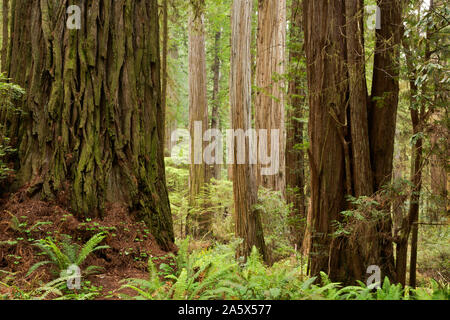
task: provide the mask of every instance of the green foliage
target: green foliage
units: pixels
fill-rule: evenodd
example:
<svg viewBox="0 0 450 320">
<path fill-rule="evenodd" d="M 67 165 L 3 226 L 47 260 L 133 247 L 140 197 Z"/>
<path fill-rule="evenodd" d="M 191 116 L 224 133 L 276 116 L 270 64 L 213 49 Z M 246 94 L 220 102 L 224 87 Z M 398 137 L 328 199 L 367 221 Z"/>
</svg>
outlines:
<svg viewBox="0 0 450 320">
<path fill-rule="evenodd" d="M 259 201 L 256 207 L 261 215 L 265 241 L 271 255 L 271 261 L 277 261 L 287 257 L 294 253 L 294 249 L 291 245 L 292 241 L 291 237 L 290 226 L 296 222 L 291 219 L 290 214 L 290 206 L 285 201 L 279 192 L 274 191 L 260 187 L 258 194 Z"/>
<path fill-rule="evenodd" d="M 63 239 L 59 244 L 49 237 L 36 241 L 36 246 L 42 250 L 42 254 L 46 255 L 50 260 L 38 262 L 31 267 L 26 275 L 28 276 L 41 266 L 49 264 L 55 265 L 59 274 L 69 268 L 69 266 L 74 265 L 80 267 L 90 254 L 98 250 L 109 248 L 107 245 L 99 246 L 97 245 L 106 237 L 105 233 L 101 232 L 96 234 L 82 246 L 72 242 L 71 237 L 65 234 Z M 100 268 L 96 266 L 90 266 L 82 272 L 86 275 L 93 273 Z"/>
<path fill-rule="evenodd" d="M 25 91 L 20 87 L 12 83 L 11 84 L 2 72 L 0 75 L 0 113 L 2 116 L 0 119 L 0 181 L 5 179 L 13 173 L 13 170 L 7 166 L 6 159 L 16 151 L 15 149 L 10 146 L 10 138 L 7 131 L 8 127 L 8 119 L 14 115 L 20 113 L 20 111 L 16 106 L 17 101 L 25 94 Z"/>
<path fill-rule="evenodd" d="M 70 276 L 63 276 L 42 285 L 35 289 L 27 290 L 22 289 L 15 285 L 7 283 L 13 278 L 10 277 L 5 280 L 0 280 L 0 286 L 10 292 L 9 294 L 0 294 L 0 300 L 46 300 L 50 299 L 57 300 L 89 300 L 99 295 L 99 288 L 92 286 L 87 280 L 85 285 L 80 291 L 76 292 L 67 289 L 67 281 L 70 280 Z"/>
<path fill-rule="evenodd" d="M 448 240 L 450 235 L 450 228 L 445 225 L 441 226 L 439 225 L 435 226 L 427 225 L 419 229 L 419 239 L 418 262 L 418 270 L 419 275 L 418 278 L 419 284 L 424 285 L 426 284 L 424 277 L 429 277 L 444 282 L 448 283 L 450 276 L 450 244 Z"/>
<path fill-rule="evenodd" d="M 232 217 L 233 199 L 233 191 L 232 182 L 227 180 L 219 180 L 211 179 L 210 183 L 206 184 L 198 196 L 198 206 L 194 208 L 190 208 L 188 204 L 188 195 L 189 189 L 188 185 L 189 173 L 188 165 L 176 164 L 173 158 L 165 158 L 166 168 L 166 178 L 171 206 L 174 222 L 174 227 L 177 238 L 182 238 L 185 234 L 186 218 L 188 210 L 192 216 L 213 213 L 212 218 L 212 237 L 220 241 L 226 242 L 230 241 L 234 232 L 234 226 Z M 192 219 L 190 227 L 195 229 L 195 219 Z M 204 199 L 208 199 L 207 205 L 202 205 Z"/>
<path fill-rule="evenodd" d="M 204 186 L 197 199 L 198 206 L 194 208 L 189 208 L 188 203 L 188 182 L 189 172 L 187 166 L 175 164 L 172 158 L 166 158 L 166 177 L 173 216 L 175 232 L 178 238 L 183 238 L 185 229 L 188 210 L 191 216 L 208 214 L 212 214 L 211 237 L 221 243 L 228 243 L 234 238 L 233 203 L 233 185 L 231 181 L 227 180 L 218 180 L 212 179 L 209 183 Z M 293 253 L 293 249 L 291 245 L 291 236 L 289 227 L 293 222 L 289 216 L 290 208 L 279 193 L 267 189 L 261 188 L 259 191 L 259 201 L 256 207 L 261 213 L 264 230 L 265 239 L 267 246 L 271 252 L 273 262 L 286 257 Z M 196 229 L 195 222 L 196 218 L 191 220 L 190 225 L 191 229 Z"/>
<path fill-rule="evenodd" d="M 132 288 L 138 295 L 133 297 L 123 296 L 127 298 L 156 300 L 175 299 L 198 300 L 206 299 L 227 300 L 367 300 L 449 299 L 449 285 L 444 286 L 432 281 L 431 287 L 414 290 L 408 287 L 404 288 L 398 284 L 392 284 L 386 277 L 380 289 L 375 289 L 373 285 L 367 287 L 363 282 L 358 282 L 359 285 L 343 287 L 338 283 L 331 282 L 327 275 L 322 272 L 319 280 L 315 277 L 304 277 L 302 272 L 304 268 L 297 257 L 282 260 L 269 267 L 264 264 L 258 251 L 254 247 L 246 262 L 242 264 L 235 259 L 235 250 L 239 242 L 235 240 L 228 245 L 220 245 L 208 250 L 197 250 L 188 254 L 189 241 L 185 240 L 179 244 L 180 248 L 177 260 L 178 271 L 168 274 L 160 269 L 159 271 L 153 262 L 149 259 L 149 280 L 131 279 L 124 280 L 123 288 Z"/>
<path fill-rule="evenodd" d="M 237 270 L 238 266 L 236 262 L 233 258 L 234 251 L 222 246 L 217 247 L 216 251 L 206 250 L 193 252 L 188 258 L 187 253 L 188 247 L 185 241 L 180 248 L 180 255 L 182 258 L 178 261 L 179 265 L 178 268 L 179 272 L 166 275 L 157 271 L 156 267 L 150 258 L 148 264 L 149 280 L 135 279 L 126 279 L 123 288 L 131 288 L 137 292 L 138 296 L 133 298 L 139 299 L 162 300 L 166 299 L 181 300 L 194 300 L 216 299 L 220 298 L 221 292 L 217 292 L 217 288 L 226 287 L 226 281 L 231 278 Z"/>
</svg>

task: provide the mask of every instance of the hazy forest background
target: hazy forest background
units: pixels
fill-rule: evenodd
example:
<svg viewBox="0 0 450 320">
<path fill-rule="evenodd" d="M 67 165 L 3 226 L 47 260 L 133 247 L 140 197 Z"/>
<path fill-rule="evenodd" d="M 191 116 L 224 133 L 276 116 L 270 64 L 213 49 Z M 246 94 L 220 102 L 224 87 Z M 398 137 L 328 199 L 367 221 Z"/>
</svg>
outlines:
<svg viewBox="0 0 450 320">
<path fill-rule="evenodd" d="M 450 261 L 449 196 L 449 33 L 450 7 L 442 0 L 101 0 L 95 1 L 1 0 L 0 149 L 0 299 L 215 299 L 236 300 L 266 299 L 295 300 L 326 299 L 392 300 L 449 298 Z"/>
</svg>

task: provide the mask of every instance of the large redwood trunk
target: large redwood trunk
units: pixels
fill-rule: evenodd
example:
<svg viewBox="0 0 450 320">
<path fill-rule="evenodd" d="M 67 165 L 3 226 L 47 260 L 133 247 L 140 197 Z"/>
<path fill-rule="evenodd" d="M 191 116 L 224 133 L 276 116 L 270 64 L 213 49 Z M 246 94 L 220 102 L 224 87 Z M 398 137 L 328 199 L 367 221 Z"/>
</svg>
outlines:
<svg viewBox="0 0 450 320">
<path fill-rule="evenodd" d="M 391 222 L 388 208 L 379 208 L 386 211 L 385 215 L 373 223 L 368 213 L 368 223 L 356 223 L 350 218 L 351 225 L 346 225 L 341 212 L 353 208 L 346 200 L 344 195 L 369 196 L 380 189 L 383 184 L 389 183 L 391 177 L 396 114 L 398 99 L 398 56 L 400 8 L 398 0 L 384 1 L 381 6 L 382 28 L 377 34 L 377 42 L 374 72 L 375 81 L 372 96 L 373 102 L 387 99 L 383 122 L 379 121 L 379 109 L 368 111 L 369 102 L 366 88 L 362 13 L 364 9 L 362 0 L 352 0 L 327 2 L 304 0 L 304 22 L 308 77 L 310 116 L 309 122 L 311 178 L 310 238 L 310 272 L 316 276 L 321 270 L 327 272 L 333 280 L 349 283 L 364 279 L 368 265 L 378 265 L 386 276 L 395 279 L 395 268 L 392 252 Z M 332 224 L 338 220 L 351 230 L 351 236 L 332 235 L 341 229 Z M 390 70 L 389 77 L 380 82 L 381 70 Z"/>
<path fill-rule="evenodd" d="M 31 0 L 14 0 L 11 7 L 12 19 L 7 70 L 12 80 L 26 89 L 27 97 L 23 107 L 26 113 L 21 120 L 20 130 L 16 132 L 19 137 L 19 161 L 17 187 L 26 186 L 30 196 L 36 195 L 46 199 L 52 199 L 64 194 L 69 196 L 70 206 L 75 213 L 82 216 L 102 216 L 108 203 L 119 203 L 136 213 L 145 221 L 160 244 L 168 249 L 174 239 L 171 214 L 165 180 L 163 156 L 163 113 L 161 102 L 158 9 L 156 0 L 131 1 L 121 0 L 79 1 L 81 12 L 81 30 L 72 30 L 66 27 L 67 16 L 66 11 L 71 1 Z"/>
<path fill-rule="evenodd" d="M 311 200 L 309 233 L 311 238 L 309 251 L 310 257 L 309 271 L 313 275 L 318 275 L 320 271 L 330 272 L 339 268 L 338 261 L 334 257 L 339 257 L 339 249 L 331 240 L 332 227 L 330 223 L 334 220 L 340 220 L 339 213 L 346 206 L 345 197 L 345 156 L 340 135 L 339 123 L 346 123 L 346 115 L 347 83 L 341 78 L 346 77 L 347 73 L 345 66 L 345 43 L 342 34 L 342 29 L 345 24 L 343 1 L 327 1 L 305 0 L 303 9 L 305 46 L 307 61 L 309 100 L 309 129 L 310 145 L 309 158 L 311 170 Z M 333 279 L 345 277 L 333 274 Z"/>
</svg>

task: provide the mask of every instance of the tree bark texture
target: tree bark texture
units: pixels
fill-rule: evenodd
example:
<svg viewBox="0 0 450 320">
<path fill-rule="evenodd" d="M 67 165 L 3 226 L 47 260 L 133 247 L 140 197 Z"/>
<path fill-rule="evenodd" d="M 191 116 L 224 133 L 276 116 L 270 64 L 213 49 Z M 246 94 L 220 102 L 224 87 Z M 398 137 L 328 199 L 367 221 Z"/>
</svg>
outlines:
<svg viewBox="0 0 450 320">
<path fill-rule="evenodd" d="M 207 166 L 203 160 L 203 150 L 206 145 L 203 141 L 203 134 L 208 128 L 207 86 L 205 34 L 204 23 L 204 12 L 205 4 L 204 0 L 191 1 L 192 10 L 189 20 L 189 124 L 191 139 L 191 157 L 189 181 L 189 203 L 190 207 L 198 207 L 204 205 L 202 200 L 201 194 L 208 178 Z M 210 219 L 210 214 L 203 210 L 202 214 L 189 215 L 189 218 L 193 218 L 196 223 L 196 235 L 201 236 L 205 235 L 209 231 Z M 197 156 L 195 153 L 195 146 L 194 139 L 201 133 L 201 145 L 197 147 Z M 202 126 L 201 132 L 195 132 L 195 122 L 201 122 Z M 186 226 L 190 229 L 194 226 Z"/>
<path fill-rule="evenodd" d="M 211 124 L 211 129 L 216 130 L 220 130 L 220 119 L 219 115 L 220 99 L 219 95 L 220 83 L 220 71 L 221 67 L 220 56 L 220 48 L 221 32 L 219 31 L 215 33 L 214 46 L 214 62 L 212 67 L 213 77 L 213 90 L 212 99 L 213 107 L 212 105 Z M 211 176 L 218 181 L 221 177 L 221 164 L 214 164 L 211 168 L 212 173 Z M 215 156 L 214 152 L 212 155 Z"/>
<path fill-rule="evenodd" d="M 231 43 L 230 97 L 232 124 L 232 128 L 236 130 L 241 129 L 245 131 L 251 127 L 251 55 L 250 47 L 251 45 L 251 28 L 252 0 L 234 0 L 232 10 L 232 21 L 231 26 L 232 30 Z M 236 236 L 243 239 L 243 243 L 238 250 L 238 256 L 249 256 L 254 245 L 266 261 L 268 259 L 264 239 L 262 225 L 259 211 L 255 210 L 254 206 L 257 202 L 257 190 L 255 178 L 255 166 L 248 163 L 248 161 L 244 164 L 237 164 L 237 143 L 235 143 L 233 153 L 234 158 L 233 171 L 233 184 L 235 228 Z M 249 160 L 249 145 L 246 139 L 246 159 Z"/>
<path fill-rule="evenodd" d="M 311 206 L 309 211 L 310 257 L 310 272 L 315 276 L 321 271 L 327 272 L 334 281 L 353 283 L 357 280 L 363 280 L 368 265 L 379 265 L 383 275 L 395 278 L 395 267 L 393 259 L 391 237 L 391 224 L 389 215 L 374 223 L 359 224 L 354 227 L 350 236 L 332 236 L 337 229 L 332 221 L 339 221 L 345 224 L 341 212 L 353 207 L 345 200 L 345 195 L 368 196 L 379 190 L 382 184 L 389 182 L 392 171 L 392 163 L 398 93 L 398 80 L 395 76 L 398 62 L 398 34 L 400 13 L 398 0 L 384 1 L 381 7 L 382 21 L 382 29 L 377 32 L 377 52 L 381 52 L 375 62 L 374 71 L 380 79 L 379 69 L 389 70 L 391 78 L 378 81 L 380 87 L 373 90 L 375 99 L 391 97 L 383 112 L 388 121 L 380 122 L 377 115 L 370 114 L 365 75 L 363 28 L 363 0 L 323 1 L 305 0 L 303 9 L 310 113 L 309 122 L 310 150 L 308 151 L 311 170 Z M 391 41 L 389 47 L 380 38 Z M 381 145 L 384 152 L 375 152 Z M 372 178 L 378 175 L 385 179 Z"/>
<path fill-rule="evenodd" d="M 102 215 L 107 203 L 121 203 L 145 221 L 160 244 L 168 250 L 174 239 L 171 214 L 165 180 L 165 172 L 163 158 L 163 112 L 161 104 L 158 8 L 156 0 L 135 1 L 127 0 L 105 0 L 76 2 L 43 0 L 39 1 L 13 0 L 12 5 L 12 23 L 8 71 L 12 80 L 26 89 L 27 97 L 23 107 L 26 113 L 21 120 L 19 148 L 20 167 L 18 173 L 18 186 L 27 186 L 29 195 L 38 194 L 45 199 L 53 199 L 62 192 L 69 193 L 71 209 L 79 215 L 92 217 Z M 81 12 L 81 30 L 67 28 L 67 7 L 72 4 L 80 5 Z"/>
<path fill-rule="evenodd" d="M 273 175 L 261 175 L 261 167 L 266 167 L 259 162 L 257 174 L 258 185 L 284 193 L 286 180 L 285 174 L 285 99 L 284 94 L 285 86 L 283 78 L 285 71 L 286 17 L 286 0 L 260 0 L 258 11 L 257 51 L 256 64 L 256 87 L 258 88 L 255 99 L 255 124 L 257 130 L 263 129 L 267 130 L 267 154 L 270 155 L 274 152 L 278 152 L 278 172 Z M 278 150 L 272 150 L 271 130 L 279 130 Z"/>
<path fill-rule="evenodd" d="M 305 195 L 304 190 L 305 185 L 304 160 L 304 151 L 300 148 L 303 144 L 303 135 L 304 127 L 301 121 L 305 104 L 306 84 L 302 81 L 305 71 L 301 64 L 304 56 L 303 48 L 301 0 L 294 0 L 291 5 L 290 43 L 289 80 L 288 96 L 290 105 L 287 112 L 286 137 L 286 199 L 287 203 L 292 204 L 291 215 L 292 220 L 291 232 L 294 244 L 299 250 L 302 246 L 306 221 Z"/>
<path fill-rule="evenodd" d="M 3 0 L 2 11 L 2 39 L 1 60 L 1 72 L 6 72 L 8 47 L 9 31 L 9 0 Z"/>
</svg>

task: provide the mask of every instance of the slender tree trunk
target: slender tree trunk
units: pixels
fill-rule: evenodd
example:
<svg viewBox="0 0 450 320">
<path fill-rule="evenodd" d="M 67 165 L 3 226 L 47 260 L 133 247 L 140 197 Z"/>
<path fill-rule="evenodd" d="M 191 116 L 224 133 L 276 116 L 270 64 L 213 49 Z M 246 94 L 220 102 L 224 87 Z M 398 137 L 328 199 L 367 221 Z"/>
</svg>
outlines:
<svg viewBox="0 0 450 320">
<path fill-rule="evenodd" d="M 304 70 L 302 61 L 304 54 L 303 50 L 302 23 L 301 0 L 294 0 L 291 5 L 290 44 L 289 73 L 290 77 L 288 93 L 290 104 L 288 111 L 286 130 L 286 199 L 287 203 L 292 204 L 291 216 L 292 220 L 291 232 L 293 241 L 299 250 L 302 246 L 305 231 L 306 217 L 305 198 L 304 189 L 305 185 L 304 162 L 304 151 L 300 148 L 303 144 L 303 124 L 301 120 L 303 116 L 303 111 L 306 93 L 304 87 L 307 84 L 302 81 Z"/>
<path fill-rule="evenodd" d="M 2 13 L 2 28 L 3 26 L 2 33 L 2 40 L 1 61 L 1 72 L 6 72 L 7 66 L 8 41 L 9 37 L 9 0 L 3 0 Z"/>
<path fill-rule="evenodd" d="M 261 157 L 259 161 L 257 175 L 258 185 L 274 190 L 281 191 L 284 195 L 285 189 L 285 117 L 285 100 L 284 93 L 285 87 L 282 77 L 285 71 L 286 17 L 286 0 L 266 0 L 264 1 L 259 1 L 258 16 L 257 54 L 256 61 L 256 85 L 258 89 L 255 101 L 255 122 L 259 135 L 261 149 L 261 129 L 267 130 L 267 155 L 272 157 L 275 161 L 274 166 L 279 169 L 273 174 L 265 175 L 261 169 L 267 166 L 261 163 Z M 279 130 L 279 134 L 278 141 L 272 142 L 271 130 Z M 272 153 L 277 153 L 275 158 Z M 272 149 L 272 144 L 275 149 Z"/>
<path fill-rule="evenodd" d="M 409 222 L 412 229 L 410 264 L 410 273 L 409 284 L 412 288 L 416 288 L 416 275 L 417 253 L 418 231 L 418 224 L 422 183 L 423 168 L 424 164 L 423 153 L 423 139 L 419 134 L 425 124 L 426 101 L 422 101 L 420 108 L 411 106 L 411 117 L 413 128 L 413 134 L 418 135 L 418 137 L 413 148 L 414 162 L 412 166 L 413 170 L 412 183 L 413 181 L 414 191 L 411 195 L 409 213 Z M 427 26 L 424 62 L 429 63 L 431 58 L 430 37 L 431 26 L 429 22 Z M 431 13 L 434 8 L 434 1 L 430 0 L 430 5 L 429 10 Z M 424 84 L 425 88 L 421 89 L 423 93 L 427 93 L 428 89 L 426 84 Z"/>
<path fill-rule="evenodd" d="M 177 129 L 177 117 L 175 108 L 169 108 L 169 101 L 173 103 L 179 103 L 179 98 L 177 92 L 177 82 L 169 76 L 169 71 L 167 71 L 167 89 L 165 121 L 165 141 L 164 145 L 165 151 L 165 156 L 171 157 L 171 152 L 174 145 L 177 141 L 172 141 L 172 135 L 173 131 Z M 179 57 L 179 50 L 177 44 L 172 44 L 170 50 L 168 50 L 168 54 L 167 58 L 169 58 L 177 64 Z"/>
<path fill-rule="evenodd" d="M 174 240 L 171 212 L 166 187 L 163 157 L 163 114 L 161 103 L 158 6 L 156 0 L 135 1 L 115 0 L 102 0 L 91 2 L 80 2 L 82 22 L 80 30 L 66 28 L 68 1 L 32 0 L 14 0 L 12 8 L 11 45 L 9 76 L 28 91 L 23 107 L 26 113 L 21 120 L 18 149 L 20 162 L 17 187 L 26 186 L 29 196 L 38 195 L 45 199 L 53 199 L 69 194 L 71 210 L 82 216 L 103 216 L 107 203 L 120 203 L 145 221 L 160 244 L 168 250 Z"/>
<path fill-rule="evenodd" d="M 434 121 L 431 137 L 431 146 L 433 149 L 433 153 L 430 160 L 431 188 L 432 192 L 436 199 L 435 204 L 436 204 L 431 213 L 430 218 L 433 222 L 438 222 L 440 218 L 446 213 L 447 209 L 446 201 L 448 196 L 447 185 L 447 179 L 446 164 L 448 157 L 449 138 L 448 131 L 443 123 L 444 119 L 446 119 L 445 110 L 441 110 L 432 115 L 432 121 Z"/>
<path fill-rule="evenodd" d="M 412 169 L 412 182 L 414 187 L 411 196 L 408 217 L 408 225 L 407 232 L 412 231 L 410 265 L 410 276 L 409 285 L 415 289 L 416 283 L 416 268 L 417 252 L 418 224 L 420 200 L 420 195 L 422 187 L 423 152 L 423 139 L 418 137 L 413 147 L 413 154 L 411 167 Z M 411 114 L 413 125 L 413 130 L 414 134 L 419 134 L 421 120 L 420 113 L 417 109 L 411 109 Z M 406 250 L 407 248 L 407 237 L 406 235 Z"/>
<path fill-rule="evenodd" d="M 241 129 L 245 131 L 251 128 L 251 54 L 250 50 L 251 40 L 251 30 L 252 0 L 234 0 L 232 10 L 232 19 L 231 26 L 232 30 L 231 43 L 230 98 L 232 121 L 232 128 L 236 130 Z M 265 245 L 262 225 L 259 211 L 255 210 L 254 206 L 257 202 L 257 192 L 254 171 L 256 166 L 249 164 L 249 143 L 246 139 L 245 148 L 246 160 L 245 164 L 237 164 L 237 157 L 238 153 L 244 151 L 238 149 L 238 144 L 234 142 L 233 153 L 233 185 L 235 222 L 236 236 L 243 239 L 243 243 L 238 250 L 238 256 L 249 256 L 254 245 L 266 261 L 268 259 Z"/>
<path fill-rule="evenodd" d="M 168 43 L 169 39 L 168 24 L 168 0 L 162 0 L 163 4 L 163 18 L 162 25 L 163 23 L 162 38 L 162 92 L 161 105 L 164 115 L 164 119 L 166 119 L 167 99 L 167 93 L 168 73 L 167 68 L 168 66 L 167 62 L 168 56 Z M 165 141 L 165 136 L 166 132 L 165 127 L 165 121 L 163 124 L 163 130 L 164 134 L 163 141 Z"/>
<path fill-rule="evenodd" d="M 191 208 L 199 208 L 205 206 L 204 199 L 201 195 L 208 178 L 207 166 L 203 160 L 203 151 L 205 144 L 203 141 L 203 134 L 208 128 L 208 115 L 207 96 L 206 73 L 206 50 L 205 43 L 204 12 L 205 4 L 204 0 L 191 1 L 192 11 L 189 20 L 189 123 L 191 139 L 191 160 L 189 180 L 189 204 Z M 195 214 L 193 217 L 189 212 L 189 218 L 192 218 L 196 225 L 192 226 L 188 223 L 187 227 L 190 233 L 195 230 L 194 236 L 202 237 L 208 233 L 210 229 L 211 214 L 203 210 L 202 214 Z M 201 125 L 201 130 L 196 130 L 196 123 Z M 197 145 L 196 140 L 200 142 Z"/>
<path fill-rule="evenodd" d="M 219 124 L 220 120 L 219 115 L 220 99 L 219 95 L 220 83 L 220 66 L 221 68 L 220 59 L 220 48 L 221 32 L 219 31 L 215 33 L 214 56 L 214 63 L 212 67 L 213 77 L 213 85 L 212 104 L 213 102 L 211 125 L 211 129 L 215 130 L 219 130 Z M 218 181 L 221 177 L 221 164 L 213 164 L 212 167 L 212 175 L 210 175 Z M 215 156 L 215 154 L 212 155 Z"/>
</svg>

